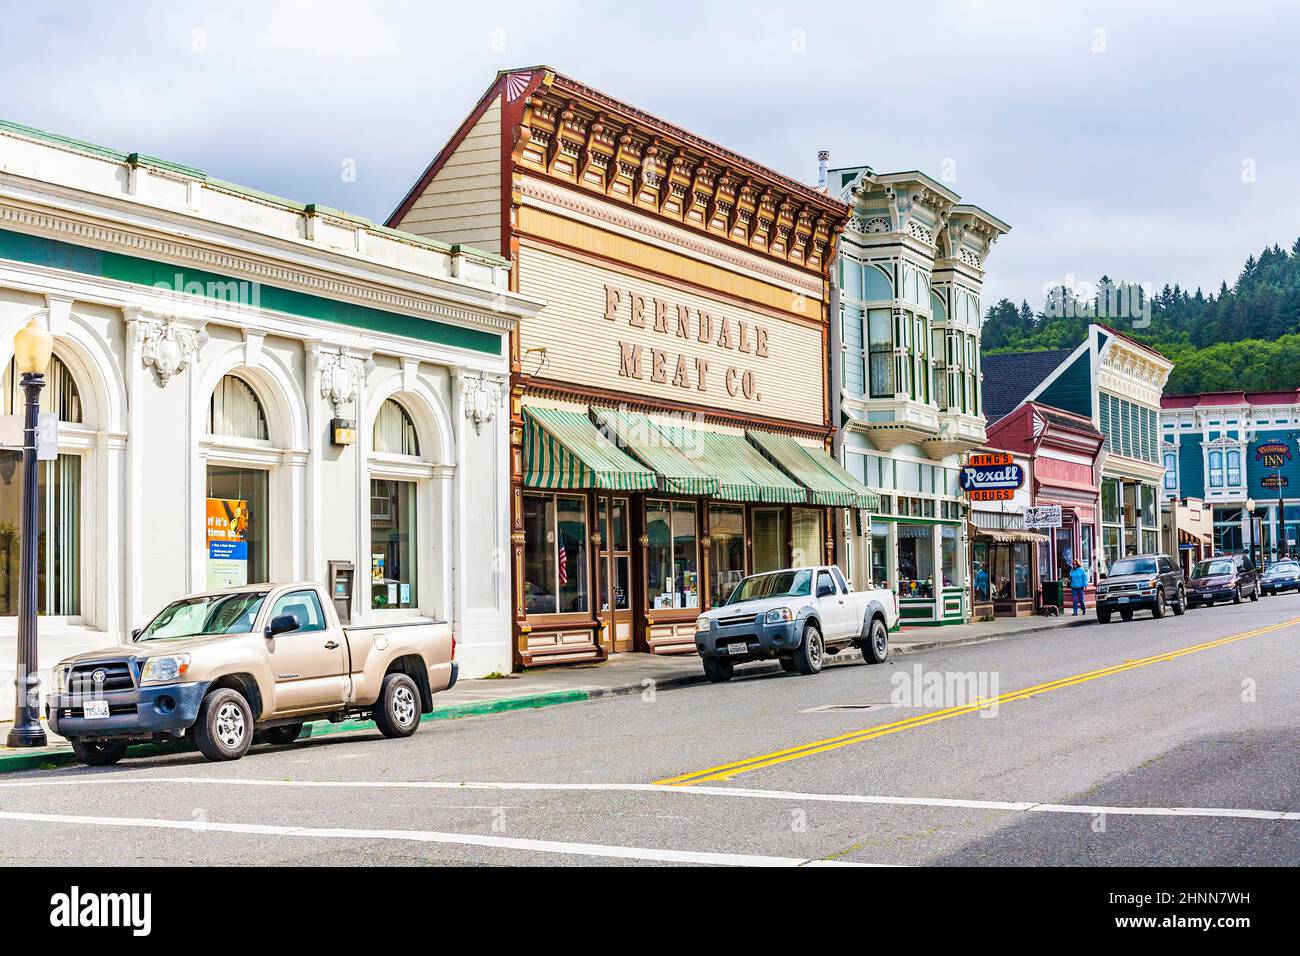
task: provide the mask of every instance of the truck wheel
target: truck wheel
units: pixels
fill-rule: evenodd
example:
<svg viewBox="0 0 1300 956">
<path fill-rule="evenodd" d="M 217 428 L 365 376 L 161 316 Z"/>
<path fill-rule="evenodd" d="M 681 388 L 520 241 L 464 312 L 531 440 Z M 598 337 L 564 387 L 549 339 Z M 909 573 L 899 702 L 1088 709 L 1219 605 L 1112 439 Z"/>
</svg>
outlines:
<svg viewBox="0 0 1300 956">
<path fill-rule="evenodd" d="M 227 761 L 240 759 L 251 746 L 254 730 L 251 709 L 244 696 L 232 688 L 220 688 L 211 692 L 203 699 L 193 731 L 196 745 L 204 757 L 212 761 Z"/>
<path fill-rule="evenodd" d="M 374 706 L 373 717 L 382 735 L 388 738 L 403 738 L 411 736 L 419 726 L 420 698 L 419 689 L 412 678 L 404 673 L 389 673 L 383 680 L 379 696 Z"/>
<path fill-rule="evenodd" d="M 1250 598 L 1251 602 L 1258 602 L 1260 595 L 1260 590 L 1258 582 L 1251 593 Z"/>
<path fill-rule="evenodd" d="M 889 652 L 888 633 L 882 620 L 877 617 L 872 619 L 868 629 L 867 641 L 863 645 L 861 649 L 864 660 L 869 664 L 876 664 L 883 663 L 887 660 Z"/>
<path fill-rule="evenodd" d="M 1167 609 L 1165 595 L 1163 589 L 1157 589 L 1155 605 L 1152 609 L 1152 614 L 1153 618 L 1158 619 L 1165 617 Z"/>
<path fill-rule="evenodd" d="M 725 660 L 713 657 L 706 657 L 702 659 L 705 676 L 711 683 L 723 683 L 730 680 L 734 672 L 734 664 L 729 660 Z"/>
<path fill-rule="evenodd" d="M 123 743 L 110 741 L 88 741 L 74 738 L 69 741 L 76 756 L 80 761 L 90 766 L 108 766 L 117 763 L 126 753 L 127 745 Z"/>
<path fill-rule="evenodd" d="M 1177 603 L 1171 605 L 1174 616 L 1180 616 L 1184 614 L 1187 608 L 1187 597 L 1184 589 L 1181 586 L 1178 590 L 1178 598 Z"/>
<path fill-rule="evenodd" d="M 797 669 L 792 657 L 783 655 L 779 657 L 779 662 L 783 671 L 789 673 L 794 673 Z"/>
<path fill-rule="evenodd" d="M 274 726 L 263 731 L 262 735 L 269 744 L 276 745 L 287 745 L 296 740 L 301 733 L 303 726 L 302 722 L 293 724 Z"/>
<path fill-rule="evenodd" d="M 805 675 L 812 675 L 821 671 L 824 661 L 824 640 L 816 625 L 810 623 L 805 625 L 801 643 L 794 653 L 793 658 L 798 673 Z"/>
<path fill-rule="evenodd" d="M 1240 605 L 1242 602 L 1242 592 L 1240 586 L 1237 587 L 1232 598 L 1232 602 L 1237 605 Z"/>
<path fill-rule="evenodd" d="M 1096 612 L 1098 624 L 1109 624 L 1111 620 L 1111 610 L 1106 608 L 1102 608 L 1098 607 Z"/>
</svg>

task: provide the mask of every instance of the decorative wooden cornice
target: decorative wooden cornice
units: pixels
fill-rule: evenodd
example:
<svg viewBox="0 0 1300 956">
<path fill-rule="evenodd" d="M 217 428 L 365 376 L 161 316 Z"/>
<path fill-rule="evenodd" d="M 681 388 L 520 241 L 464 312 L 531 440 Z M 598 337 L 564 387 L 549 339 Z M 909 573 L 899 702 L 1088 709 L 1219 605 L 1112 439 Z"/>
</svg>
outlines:
<svg viewBox="0 0 1300 956">
<path fill-rule="evenodd" d="M 543 67 L 503 75 L 505 90 L 535 88 L 525 101 L 511 156 L 516 167 L 616 201 L 790 265 L 828 276 L 836 236 L 848 220 L 850 208 L 840 201 L 638 109 Z"/>
</svg>

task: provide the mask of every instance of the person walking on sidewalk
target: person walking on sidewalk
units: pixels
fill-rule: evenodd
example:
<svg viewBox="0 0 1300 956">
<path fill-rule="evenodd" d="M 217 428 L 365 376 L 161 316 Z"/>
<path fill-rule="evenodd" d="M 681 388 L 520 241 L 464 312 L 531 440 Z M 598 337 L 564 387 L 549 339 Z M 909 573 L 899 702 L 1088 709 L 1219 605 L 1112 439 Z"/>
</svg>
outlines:
<svg viewBox="0 0 1300 956">
<path fill-rule="evenodd" d="M 1082 614 L 1086 615 L 1086 607 L 1084 598 L 1085 590 L 1088 584 L 1088 572 L 1082 565 L 1077 559 L 1069 575 L 1069 582 L 1072 594 L 1073 617 Z"/>
</svg>

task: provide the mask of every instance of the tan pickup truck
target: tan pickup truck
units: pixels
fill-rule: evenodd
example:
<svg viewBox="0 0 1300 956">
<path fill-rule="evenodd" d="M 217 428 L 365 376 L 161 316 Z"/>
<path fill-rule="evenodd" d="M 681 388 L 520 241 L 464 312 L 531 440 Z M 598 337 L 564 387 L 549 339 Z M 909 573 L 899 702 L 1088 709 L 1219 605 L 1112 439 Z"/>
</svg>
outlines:
<svg viewBox="0 0 1300 956">
<path fill-rule="evenodd" d="M 90 765 L 109 765 L 121 759 L 129 743 L 192 736 L 203 755 L 212 760 L 239 760 L 257 737 L 283 745 L 297 738 L 307 720 L 369 716 L 386 738 L 408 737 L 417 730 L 421 714 L 432 711 L 432 694 L 450 688 L 458 679 L 451 626 L 442 622 L 400 622 L 342 627 L 325 590 L 314 584 L 252 585 L 192 595 L 169 604 L 144 628 L 133 633 L 132 644 L 79 654 L 57 664 L 47 714 L 51 729 L 69 740 L 79 759 Z"/>
</svg>

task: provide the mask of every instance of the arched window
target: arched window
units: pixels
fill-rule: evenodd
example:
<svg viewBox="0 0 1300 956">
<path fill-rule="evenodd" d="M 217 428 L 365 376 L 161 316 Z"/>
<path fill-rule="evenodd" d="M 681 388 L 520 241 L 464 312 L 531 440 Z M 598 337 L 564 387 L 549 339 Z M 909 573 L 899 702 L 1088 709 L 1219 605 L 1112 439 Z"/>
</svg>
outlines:
<svg viewBox="0 0 1300 956">
<path fill-rule="evenodd" d="M 415 427 L 409 415 L 399 403 L 392 399 L 387 399 L 381 406 L 375 422 L 373 436 L 373 447 L 376 452 L 417 457 L 420 453 Z"/>
<path fill-rule="evenodd" d="M 83 420 L 81 398 L 75 382 L 66 365 L 58 356 L 53 355 L 45 374 L 45 383 L 40 395 L 39 407 L 42 412 L 57 412 L 60 422 L 81 424 Z M 17 373 L 15 360 L 11 359 L 4 376 L 4 414 L 22 414 L 26 399 L 21 387 L 21 376 Z"/>
<path fill-rule="evenodd" d="M 265 412 L 251 386 L 242 379 L 234 375 L 225 375 L 215 388 L 210 401 L 207 427 L 209 434 L 258 440 L 268 440 L 269 436 Z"/>
</svg>

